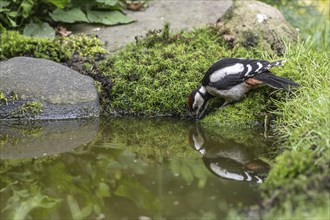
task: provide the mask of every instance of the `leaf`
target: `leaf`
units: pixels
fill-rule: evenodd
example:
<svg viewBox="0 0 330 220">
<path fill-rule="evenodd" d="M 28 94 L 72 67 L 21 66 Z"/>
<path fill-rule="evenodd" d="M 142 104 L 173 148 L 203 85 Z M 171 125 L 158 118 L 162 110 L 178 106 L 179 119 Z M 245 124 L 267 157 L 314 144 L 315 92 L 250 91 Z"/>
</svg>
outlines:
<svg viewBox="0 0 330 220">
<path fill-rule="evenodd" d="M 7 18 L 9 22 L 11 27 L 16 27 L 17 25 L 15 21 L 10 18 L 11 17 L 7 15 L 6 18 Z"/>
<path fill-rule="evenodd" d="M 29 17 L 31 12 L 34 5 L 35 4 L 33 0 L 25 0 L 21 3 L 20 7 L 22 12 L 21 13 L 23 17 L 23 18 L 27 18 Z"/>
<path fill-rule="evenodd" d="M 110 190 L 109 186 L 105 183 L 104 182 L 100 182 L 97 190 L 96 191 L 96 195 L 99 197 L 109 197 L 110 195 Z"/>
<path fill-rule="evenodd" d="M 90 10 L 88 11 L 87 12 L 87 17 L 90 23 L 99 23 L 107 25 L 111 25 L 124 24 L 130 23 L 136 20 L 118 11 L 102 11 Z"/>
<path fill-rule="evenodd" d="M 88 22 L 88 20 L 86 16 L 83 11 L 79 8 L 74 8 L 66 11 L 61 9 L 57 9 L 50 13 L 50 16 L 54 21 L 67 23 L 84 22 Z"/>
<path fill-rule="evenodd" d="M 55 37 L 55 30 L 47 23 L 46 22 L 42 23 L 37 23 L 39 24 L 33 23 L 31 22 L 24 27 L 23 34 L 27 36 L 37 37 L 41 37 L 45 38 L 52 39 Z"/>
<path fill-rule="evenodd" d="M 81 209 L 79 206 L 78 201 L 71 195 L 67 195 L 67 203 L 72 216 L 72 219 L 84 219 L 92 213 L 93 209 L 93 204 L 90 203 L 86 205 L 86 206 Z"/>
<path fill-rule="evenodd" d="M 46 0 L 44 1 L 52 4 L 61 9 L 62 9 L 71 2 L 69 1 L 71 0 Z"/>
<path fill-rule="evenodd" d="M 10 3 L 9 1 L 0 1 L 0 9 L 3 8 L 7 7 Z"/>
<path fill-rule="evenodd" d="M 135 205 L 141 208 L 149 210 L 159 210 L 159 200 L 155 195 L 155 194 L 147 189 L 144 185 L 137 181 L 131 178 L 125 178 L 127 179 L 122 178 L 118 183 L 118 187 L 116 189 L 114 193 L 117 196 L 129 199 L 135 203 Z"/>
<path fill-rule="evenodd" d="M 49 209 L 54 207 L 62 201 L 59 199 L 49 197 L 46 195 L 42 195 L 40 191 L 39 191 L 35 194 L 29 194 L 24 201 L 21 198 L 19 205 L 15 204 L 15 211 L 12 219 L 27 219 L 27 215 L 28 215 L 30 211 L 36 208 L 47 208 Z"/>
<path fill-rule="evenodd" d="M 110 6 L 114 6 L 120 1 L 116 0 L 96 0 L 96 2 L 106 4 L 104 5 Z"/>
</svg>

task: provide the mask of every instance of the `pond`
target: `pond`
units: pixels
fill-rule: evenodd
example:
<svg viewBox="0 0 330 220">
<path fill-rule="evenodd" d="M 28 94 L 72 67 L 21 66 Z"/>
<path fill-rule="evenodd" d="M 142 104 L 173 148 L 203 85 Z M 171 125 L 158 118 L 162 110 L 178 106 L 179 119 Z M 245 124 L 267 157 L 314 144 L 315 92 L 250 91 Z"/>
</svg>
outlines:
<svg viewBox="0 0 330 220">
<path fill-rule="evenodd" d="M 253 141 L 244 143 L 222 136 L 220 131 L 213 133 L 194 122 L 169 119 L 141 119 L 119 118 L 114 119 L 103 118 L 92 120 L 75 120 L 27 122 L 0 122 L 0 136 L 1 178 L 0 182 L 1 210 L 0 219 L 167 219 L 223 219 L 231 209 L 241 210 L 248 206 L 257 204 L 259 196 L 258 187 L 266 177 L 269 170 L 270 144 L 259 134 L 255 135 Z"/>
</svg>

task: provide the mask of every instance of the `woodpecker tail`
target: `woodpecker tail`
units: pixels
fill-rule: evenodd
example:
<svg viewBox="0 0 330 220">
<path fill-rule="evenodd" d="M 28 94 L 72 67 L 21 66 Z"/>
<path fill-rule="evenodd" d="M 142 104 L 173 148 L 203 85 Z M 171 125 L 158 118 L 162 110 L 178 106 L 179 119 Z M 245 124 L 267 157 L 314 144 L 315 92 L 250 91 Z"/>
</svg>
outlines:
<svg viewBox="0 0 330 220">
<path fill-rule="evenodd" d="M 279 89 L 287 89 L 291 86 L 298 87 L 300 87 L 300 85 L 288 79 L 283 78 L 275 75 L 268 71 L 267 71 L 260 74 L 254 76 L 254 78 L 261 81 L 265 84 L 271 87 Z"/>
<path fill-rule="evenodd" d="M 276 66 L 283 66 L 286 61 L 287 60 L 281 60 L 277 61 L 269 63 L 269 68 Z"/>
</svg>

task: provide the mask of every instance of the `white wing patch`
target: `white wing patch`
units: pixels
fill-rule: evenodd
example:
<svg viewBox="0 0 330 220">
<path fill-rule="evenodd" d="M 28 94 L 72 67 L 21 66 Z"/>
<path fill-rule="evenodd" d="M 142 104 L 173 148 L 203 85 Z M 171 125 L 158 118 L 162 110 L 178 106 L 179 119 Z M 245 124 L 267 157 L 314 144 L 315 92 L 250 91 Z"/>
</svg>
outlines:
<svg viewBox="0 0 330 220">
<path fill-rule="evenodd" d="M 256 72 L 260 72 L 258 71 L 264 66 L 259 62 L 257 62 L 258 68 L 256 71 Z"/>
<path fill-rule="evenodd" d="M 247 71 L 244 75 L 244 76 L 248 76 L 249 74 L 252 70 L 252 67 L 249 63 L 247 66 Z"/>
<path fill-rule="evenodd" d="M 244 65 L 239 63 L 237 63 L 237 64 L 220 69 L 211 74 L 210 79 L 211 82 L 216 82 L 220 80 L 226 76 L 227 75 L 233 74 L 237 74 L 243 71 L 244 69 Z"/>
<path fill-rule="evenodd" d="M 198 91 L 202 93 L 203 94 L 207 93 L 206 92 L 206 90 L 204 86 L 201 86 Z"/>
</svg>

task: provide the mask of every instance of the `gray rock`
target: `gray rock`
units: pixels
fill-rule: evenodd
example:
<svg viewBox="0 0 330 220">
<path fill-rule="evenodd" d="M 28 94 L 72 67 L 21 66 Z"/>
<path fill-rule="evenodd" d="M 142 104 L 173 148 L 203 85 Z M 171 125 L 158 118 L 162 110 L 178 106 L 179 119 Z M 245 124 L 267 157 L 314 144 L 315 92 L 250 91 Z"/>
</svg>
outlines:
<svg viewBox="0 0 330 220">
<path fill-rule="evenodd" d="M 100 108 L 97 91 L 94 84 L 94 80 L 87 76 L 82 75 L 72 69 L 49 60 L 23 57 L 16 57 L 0 63 L 0 119 L 60 119 L 77 118 L 98 117 Z"/>
<path fill-rule="evenodd" d="M 238 44 L 248 47 L 253 46 L 259 46 L 266 50 L 271 50 L 276 51 L 280 56 L 284 51 L 284 45 L 283 40 L 288 39 L 297 39 L 298 35 L 298 31 L 287 22 L 279 10 L 262 2 L 250 0 L 252 1 L 236 1 L 221 19 L 218 25 L 220 29 L 220 32 L 224 37 L 233 47 Z"/>
<path fill-rule="evenodd" d="M 106 46 L 109 51 L 114 51 L 122 47 L 131 42 L 135 42 L 135 36 L 145 35 L 149 30 L 162 29 L 165 23 L 166 22 L 170 22 L 171 30 L 175 31 L 184 30 L 192 30 L 194 27 L 203 26 L 207 24 L 214 24 L 225 12 L 232 5 L 232 0 L 213 0 L 209 1 L 201 0 L 196 0 L 192 1 L 151 1 L 149 7 L 144 10 L 135 12 L 131 11 L 125 11 L 126 14 L 136 19 L 137 21 L 126 25 L 112 26 L 101 26 L 81 24 L 74 25 L 70 28 L 76 33 L 83 32 L 88 34 L 93 33 L 98 35 L 102 41 L 107 42 Z"/>
</svg>

